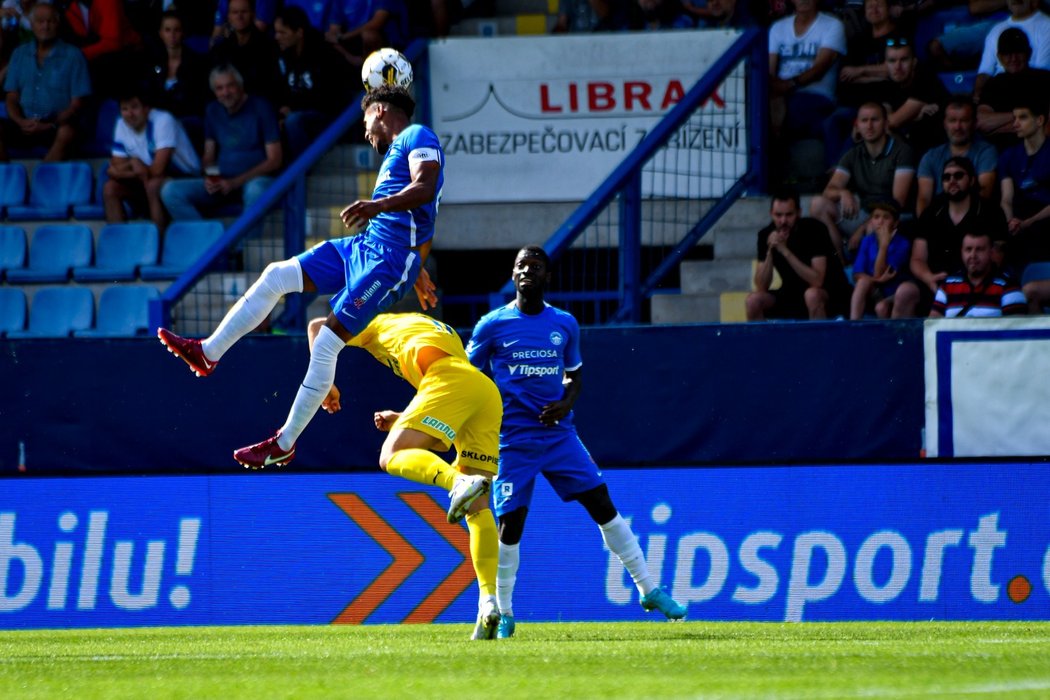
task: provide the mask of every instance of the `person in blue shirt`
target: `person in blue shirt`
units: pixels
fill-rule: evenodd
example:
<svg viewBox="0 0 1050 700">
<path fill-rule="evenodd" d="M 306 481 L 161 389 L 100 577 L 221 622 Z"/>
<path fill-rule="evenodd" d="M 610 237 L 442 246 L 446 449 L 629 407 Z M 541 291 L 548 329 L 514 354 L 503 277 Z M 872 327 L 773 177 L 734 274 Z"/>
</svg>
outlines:
<svg viewBox="0 0 1050 700">
<path fill-rule="evenodd" d="M 537 476 L 543 475 L 563 501 L 579 501 L 599 527 L 606 546 L 620 559 L 638 588 L 643 609 L 660 611 L 669 619 L 682 619 L 687 611 L 654 582 L 635 534 L 614 506 L 602 474 L 578 436 L 573 423 L 573 406 L 581 390 L 580 332 L 576 319 L 569 313 L 545 303 L 544 294 L 550 280 L 548 254 L 539 246 L 528 246 L 518 251 L 512 273 L 517 299 L 481 317 L 466 348 L 471 363 L 491 374 L 503 398 L 504 412 L 500 435 L 500 453 L 498 473 L 494 485 L 495 512 L 499 523 L 499 566 L 497 574 L 497 600 L 501 617 L 497 638 L 510 638 L 515 632 L 512 598 L 519 562 L 519 547 Z"/>
<path fill-rule="evenodd" d="M 262 323 L 285 294 L 304 291 L 335 295 L 330 300 L 331 309 L 313 344 L 309 365 L 285 423 L 271 439 L 234 451 L 234 459 L 250 469 L 286 464 L 295 457 L 295 442 L 320 407 L 334 381 L 338 353 L 378 314 L 397 302 L 414 286 L 423 306 L 436 303 L 433 284 L 419 271 L 430 249 L 443 182 L 444 156 L 437 136 L 430 128 L 410 123 L 416 103 L 405 88 L 384 85 L 367 93 L 362 100 L 366 140 L 384 157 L 371 199 L 354 201 L 340 213 L 351 236 L 324 241 L 294 258 L 271 264 L 226 315 L 212 335 L 202 341 L 183 338 L 166 329 L 158 328 L 158 337 L 169 350 L 184 360 L 197 376 L 208 376 L 231 345 Z"/>
</svg>

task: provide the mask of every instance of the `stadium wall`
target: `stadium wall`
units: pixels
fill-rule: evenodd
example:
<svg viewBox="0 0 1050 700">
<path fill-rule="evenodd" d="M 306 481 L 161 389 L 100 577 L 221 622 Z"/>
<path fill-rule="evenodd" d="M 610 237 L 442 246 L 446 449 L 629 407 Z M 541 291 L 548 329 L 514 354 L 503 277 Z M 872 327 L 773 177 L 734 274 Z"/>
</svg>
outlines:
<svg viewBox="0 0 1050 700">
<path fill-rule="evenodd" d="M 0 629 L 177 625 L 473 622 L 477 598 L 465 526 L 444 523 L 445 494 L 377 473 L 299 474 L 291 470 L 277 474 L 133 477 L 8 479 L 0 483 Z M 1050 475 L 1041 464 L 910 464 L 623 469 L 606 473 L 618 507 L 636 530 L 654 576 L 688 607 L 688 619 L 784 621 L 875 620 L 1050 619 L 1050 525 L 1044 500 L 1030 497 L 1049 492 Z M 605 550 L 598 530 L 577 504 L 562 504 L 544 482 L 537 489 L 524 542 L 514 610 L 519 621 L 648 620 L 620 563 Z"/>
<path fill-rule="evenodd" d="M 819 322 L 793 324 L 587 328 L 582 333 L 584 391 L 577 405 L 577 426 L 599 464 L 606 468 L 674 464 L 751 464 L 886 461 L 912 461 L 920 455 L 924 414 L 923 326 L 920 321 L 864 323 Z M 151 338 L 0 341 L 0 475 L 17 476 L 23 464 L 28 475 L 222 473 L 241 472 L 230 456 L 234 448 L 261 440 L 283 423 L 308 361 L 305 337 L 249 336 L 230 350 L 213 376 L 198 380 Z M 343 392 L 343 412 L 334 416 L 318 414 L 300 440 L 293 471 L 374 470 L 383 436 L 371 426 L 375 409 L 404 407 L 412 388 L 381 367 L 366 352 L 348 348 L 341 356 L 336 380 Z"/>
</svg>

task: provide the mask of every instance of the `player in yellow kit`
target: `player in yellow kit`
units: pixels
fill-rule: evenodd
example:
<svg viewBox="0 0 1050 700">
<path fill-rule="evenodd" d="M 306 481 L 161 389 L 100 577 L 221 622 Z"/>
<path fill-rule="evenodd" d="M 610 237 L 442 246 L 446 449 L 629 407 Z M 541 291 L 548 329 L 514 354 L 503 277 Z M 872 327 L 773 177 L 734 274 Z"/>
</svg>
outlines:
<svg viewBox="0 0 1050 700">
<path fill-rule="evenodd" d="M 418 391 L 403 412 L 385 410 L 374 413 L 375 427 L 389 433 L 382 447 L 379 464 L 386 472 L 423 484 L 449 489 L 448 522 L 457 522 L 466 515 L 472 560 L 480 588 L 479 614 L 472 639 L 493 639 L 500 619 L 495 596 L 498 555 L 498 540 L 495 522 L 486 497 L 498 465 L 498 443 L 502 414 L 502 399 L 494 383 L 469 362 L 460 337 L 451 327 L 421 313 L 380 314 L 348 342 L 350 346 L 363 348 Z M 333 385 L 321 406 L 331 414 L 341 409 L 339 390 Z M 458 453 L 451 466 L 432 451 L 449 450 L 454 444 Z M 311 321 L 309 331 L 311 344 L 325 319 Z"/>
</svg>

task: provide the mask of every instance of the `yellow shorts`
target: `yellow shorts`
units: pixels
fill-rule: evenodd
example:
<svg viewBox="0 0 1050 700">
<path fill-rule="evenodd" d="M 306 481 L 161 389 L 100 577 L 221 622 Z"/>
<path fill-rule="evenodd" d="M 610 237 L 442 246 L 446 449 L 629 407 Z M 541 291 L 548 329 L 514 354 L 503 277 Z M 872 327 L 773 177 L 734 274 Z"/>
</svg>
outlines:
<svg viewBox="0 0 1050 700">
<path fill-rule="evenodd" d="M 415 395 L 394 426 L 413 429 L 431 435 L 442 442 L 446 450 L 453 444 L 458 453 L 453 465 L 462 472 L 462 467 L 473 467 L 493 474 L 497 472 L 499 438 L 502 416 L 502 399 L 496 386 L 488 377 L 464 359 L 450 356 L 439 359 L 430 365 Z"/>
</svg>

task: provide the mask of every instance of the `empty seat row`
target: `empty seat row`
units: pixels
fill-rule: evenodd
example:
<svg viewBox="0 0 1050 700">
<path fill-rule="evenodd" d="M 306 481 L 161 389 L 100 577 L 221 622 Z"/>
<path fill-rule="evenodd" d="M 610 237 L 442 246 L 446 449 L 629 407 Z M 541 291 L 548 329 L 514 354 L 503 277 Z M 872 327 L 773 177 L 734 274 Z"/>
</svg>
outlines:
<svg viewBox="0 0 1050 700">
<path fill-rule="evenodd" d="M 173 223 L 165 233 L 162 248 L 158 229 L 150 222 L 136 222 L 105 225 L 99 232 L 96 244 L 91 228 L 83 224 L 46 224 L 37 228 L 29 245 L 26 230 L 17 226 L 0 226 L 0 279 L 15 284 L 64 282 L 73 279 L 79 281 L 117 281 L 174 279 L 199 259 L 204 252 L 222 236 L 224 226 L 218 221 L 186 221 Z"/>
<path fill-rule="evenodd" d="M 20 163 L 10 163 L 0 164 L 0 208 L 5 219 L 9 221 L 62 220 L 75 216 L 79 218 L 101 218 L 103 214 L 101 199 L 93 189 L 94 179 L 91 167 L 86 161 L 43 162 L 35 167 L 30 185 L 25 166 Z"/>
<path fill-rule="evenodd" d="M 117 337 L 143 335 L 147 333 L 149 301 L 160 297 L 157 289 L 150 285 L 137 285 L 127 284 L 110 286 L 103 289 L 99 297 L 96 316 L 94 293 L 88 288 L 69 285 L 45 287 L 35 292 L 30 309 L 24 290 L 16 287 L 0 287 L 0 336 L 12 338 Z"/>
</svg>

